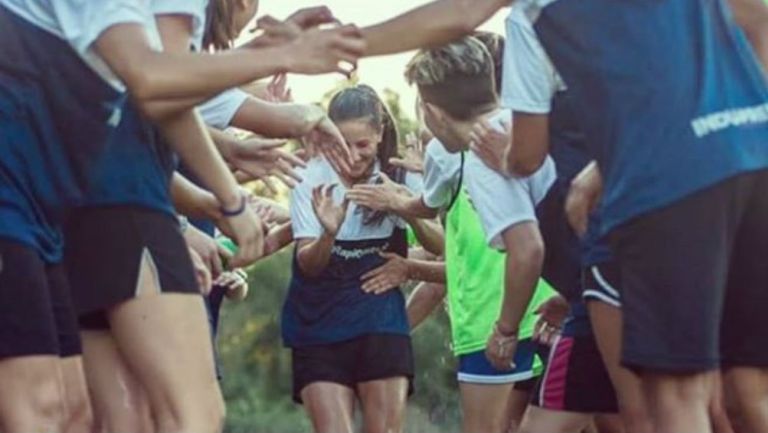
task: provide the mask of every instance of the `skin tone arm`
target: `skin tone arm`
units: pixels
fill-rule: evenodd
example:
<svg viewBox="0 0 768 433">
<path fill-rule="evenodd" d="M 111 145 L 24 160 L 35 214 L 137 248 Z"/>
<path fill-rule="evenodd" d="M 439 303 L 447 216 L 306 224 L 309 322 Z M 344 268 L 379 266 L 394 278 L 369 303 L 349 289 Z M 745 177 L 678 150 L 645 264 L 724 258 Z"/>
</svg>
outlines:
<svg viewBox="0 0 768 433">
<path fill-rule="evenodd" d="M 765 74 L 768 74 L 768 4 L 762 0 L 728 0 L 734 14 L 734 18 L 738 25 L 744 30 L 745 34 L 749 39 L 763 66 Z"/>
<path fill-rule="evenodd" d="M 264 256 L 267 257 L 281 250 L 293 242 L 293 237 L 291 223 L 287 222 L 274 227 L 269 231 L 265 239 L 265 249 Z"/>
<path fill-rule="evenodd" d="M 406 308 L 410 326 L 413 331 L 427 319 L 444 300 L 446 295 L 446 288 L 444 284 L 423 283 L 418 285 L 411 294 L 407 301 Z"/>
<path fill-rule="evenodd" d="M 509 0 L 437 0 L 382 23 L 363 29 L 362 32 L 367 44 L 365 55 L 370 56 L 392 54 L 424 47 L 441 45 L 469 34 L 477 27 L 489 19 L 500 9 L 509 5 Z"/>
<path fill-rule="evenodd" d="M 602 195 L 602 176 L 595 160 L 589 164 L 572 180 L 565 205 L 565 211 L 569 222 L 574 230 L 579 236 L 583 236 L 587 231 L 590 215 L 594 210 Z"/>
<path fill-rule="evenodd" d="M 388 260 L 385 264 L 369 272 L 361 277 L 364 282 L 362 289 L 368 293 L 381 294 L 398 287 L 411 280 L 446 284 L 445 269 L 445 264 L 441 262 L 408 259 L 393 253 L 381 253 L 382 257 Z"/>
<path fill-rule="evenodd" d="M 298 264 L 304 274 L 311 277 L 321 274 L 330 261 L 332 249 L 337 234 L 346 216 L 348 205 L 346 199 L 340 206 L 334 203 L 332 195 L 335 185 L 321 185 L 312 190 L 312 202 L 313 208 L 323 229 L 323 233 L 318 238 L 310 239 L 301 239 L 297 241 L 297 258 Z"/>
<path fill-rule="evenodd" d="M 151 107 L 151 102 L 179 99 L 185 103 L 177 109 L 189 108 L 229 88 L 248 83 L 256 79 L 288 71 L 300 73 L 347 72 L 338 65 L 340 61 L 355 63 L 357 55 L 364 50 L 364 42 L 355 36 L 358 31 L 354 27 L 349 26 L 328 30 L 309 30 L 287 44 L 277 47 L 235 50 L 216 54 L 195 54 L 187 52 L 161 53 L 152 50 L 143 26 L 136 24 L 118 24 L 105 31 L 95 43 L 95 48 L 110 67 L 127 85 L 133 96 L 149 116 L 158 115 Z"/>
</svg>

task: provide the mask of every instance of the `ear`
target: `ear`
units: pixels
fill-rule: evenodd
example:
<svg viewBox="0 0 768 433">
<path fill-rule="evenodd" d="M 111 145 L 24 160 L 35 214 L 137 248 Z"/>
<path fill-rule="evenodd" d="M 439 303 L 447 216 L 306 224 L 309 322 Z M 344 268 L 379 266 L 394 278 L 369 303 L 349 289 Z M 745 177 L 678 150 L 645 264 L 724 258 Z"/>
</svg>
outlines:
<svg viewBox="0 0 768 433">
<path fill-rule="evenodd" d="M 441 108 L 431 103 L 427 102 L 423 102 L 422 104 L 425 114 L 429 115 L 433 118 L 442 121 L 444 121 L 445 114 Z"/>
</svg>

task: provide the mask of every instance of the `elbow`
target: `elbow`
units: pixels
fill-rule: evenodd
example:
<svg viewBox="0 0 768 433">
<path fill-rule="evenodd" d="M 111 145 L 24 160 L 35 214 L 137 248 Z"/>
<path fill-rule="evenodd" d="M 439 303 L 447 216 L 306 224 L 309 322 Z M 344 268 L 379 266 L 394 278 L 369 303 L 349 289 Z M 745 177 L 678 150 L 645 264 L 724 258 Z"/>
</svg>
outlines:
<svg viewBox="0 0 768 433">
<path fill-rule="evenodd" d="M 545 158 L 537 159 L 528 159 L 514 160 L 510 165 L 514 173 L 520 176 L 524 177 L 528 177 L 533 175 L 540 169 L 544 162 Z"/>
<path fill-rule="evenodd" d="M 524 242 L 519 242 L 510 246 L 507 250 L 508 259 L 511 263 L 513 269 L 520 271 L 529 271 L 539 275 L 542 269 L 545 257 L 545 246 L 543 241 L 539 235 L 538 237 L 528 239 Z"/>
</svg>

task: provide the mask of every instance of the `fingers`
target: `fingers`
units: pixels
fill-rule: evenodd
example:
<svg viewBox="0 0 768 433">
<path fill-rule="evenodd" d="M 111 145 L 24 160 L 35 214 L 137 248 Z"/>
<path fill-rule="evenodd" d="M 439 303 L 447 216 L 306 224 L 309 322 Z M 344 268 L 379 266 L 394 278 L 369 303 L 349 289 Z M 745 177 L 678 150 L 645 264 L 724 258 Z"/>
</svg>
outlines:
<svg viewBox="0 0 768 433">
<path fill-rule="evenodd" d="M 233 254 L 229 249 L 222 245 L 217 243 L 217 252 L 219 256 L 224 258 L 228 260 L 232 258 Z"/>
<path fill-rule="evenodd" d="M 217 278 L 221 274 L 223 270 L 223 266 L 222 262 L 221 257 L 218 253 L 218 247 L 213 253 L 209 255 L 208 262 L 210 267 L 211 273 L 211 278 Z"/>
<path fill-rule="evenodd" d="M 381 171 L 380 173 L 379 171 L 379 178 L 386 184 L 394 184 L 394 183 L 391 179 L 385 172 Z"/>
<path fill-rule="evenodd" d="M 376 277 L 387 271 L 387 267 L 386 264 L 383 265 L 365 274 L 361 277 L 361 280 L 365 281 Z"/>
<path fill-rule="evenodd" d="M 388 274 L 384 274 L 369 280 L 364 283 L 361 289 L 366 293 L 377 295 L 379 295 L 398 287 L 400 283 L 395 280 L 395 278 Z"/>
<path fill-rule="evenodd" d="M 269 176 L 262 176 L 264 177 L 259 177 L 259 180 L 261 180 L 267 189 L 268 190 L 269 190 L 271 194 L 275 195 L 279 194 L 279 191 L 274 183 L 270 178 Z"/>
<path fill-rule="evenodd" d="M 280 159 L 277 163 L 277 167 L 282 173 L 291 178 L 297 182 L 303 181 L 303 179 L 294 169 L 295 165 L 291 164 L 288 160 L 284 159 Z M 286 154 L 292 157 L 294 156 L 287 153 Z"/>
<path fill-rule="evenodd" d="M 294 153 L 289 152 L 280 150 L 279 152 L 281 160 L 293 167 L 297 167 L 306 168 L 307 166 L 305 159 L 301 158 L 305 151 L 301 150 L 297 151 Z M 300 181 L 303 179 L 296 179 Z"/>
</svg>

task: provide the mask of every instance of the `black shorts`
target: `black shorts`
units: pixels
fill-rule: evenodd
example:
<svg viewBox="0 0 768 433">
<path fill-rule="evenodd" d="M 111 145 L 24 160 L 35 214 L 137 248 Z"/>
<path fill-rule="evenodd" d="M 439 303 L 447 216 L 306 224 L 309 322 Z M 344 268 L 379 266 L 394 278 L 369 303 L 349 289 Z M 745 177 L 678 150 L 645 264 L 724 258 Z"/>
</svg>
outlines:
<svg viewBox="0 0 768 433">
<path fill-rule="evenodd" d="M 62 357 L 79 356 L 82 352 L 79 331 L 69 292 L 66 276 L 62 265 L 46 265 L 37 253 L 31 248 L 16 242 L 7 240 L 0 240 L 0 359 L 5 358 L 39 355 L 57 355 Z"/>
<path fill-rule="evenodd" d="M 605 262 L 584 269 L 584 290 L 583 297 L 584 301 L 599 301 L 613 306 L 617 308 L 621 308 L 620 279 L 620 265 L 614 260 Z"/>
<path fill-rule="evenodd" d="M 627 367 L 675 373 L 685 373 L 711 370 L 721 366 L 768 367 L 768 326 L 765 309 L 768 304 L 768 171 L 763 170 L 734 177 L 690 196 L 674 204 L 638 218 L 618 228 L 611 236 L 621 269 L 622 303 L 624 318 L 623 362 Z"/>
<path fill-rule="evenodd" d="M 137 293 L 140 266 L 145 256 L 152 260 L 162 293 L 181 293 L 198 294 L 199 290 L 188 249 L 175 218 L 162 212 L 137 207 L 121 206 L 120 207 L 82 208 L 74 212 L 65 230 L 65 260 L 76 309 L 81 318 L 81 326 L 90 329 L 103 329 L 109 326 L 105 314 L 109 308 L 136 297 Z"/>
<path fill-rule="evenodd" d="M 546 369 L 533 394 L 531 404 L 548 410 L 583 413 L 618 413 L 618 405 L 614 388 L 593 336 L 561 336 L 556 341 L 551 350 Z"/>
<path fill-rule="evenodd" d="M 357 384 L 376 380 L 399 377 L 407 377 L 409 384 L 409 396 L 413 393 L 414 362 L 410 337 L 401 335 L 374 334 L 363 336 L 347 341 L 322 345 L 293 348 L 292 353 L 293 385 L 293 400 L 301 405 L 301 391 L 307 386 L 315 382 L 330 382 L 339 384 L 356 390 Z"/>
</svg>

